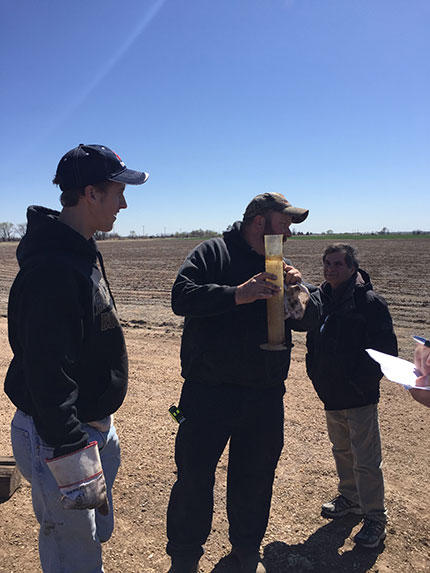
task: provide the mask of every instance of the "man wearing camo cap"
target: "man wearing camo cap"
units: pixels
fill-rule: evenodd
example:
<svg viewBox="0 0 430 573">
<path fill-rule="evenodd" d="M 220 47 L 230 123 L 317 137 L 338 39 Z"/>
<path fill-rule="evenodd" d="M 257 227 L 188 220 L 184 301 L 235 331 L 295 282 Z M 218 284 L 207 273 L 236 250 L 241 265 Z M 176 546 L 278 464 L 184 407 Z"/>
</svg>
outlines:
<svg viewBox="0 0 430 573">
<path fill-rule="evenodd" d="M 185 420 L 180 424 L 176 442 L 177 480 L 172 489 L 167 518 L 168 552 L 172 560 L 171 573 L 196 573 L 203 548 L 211 528 L 213 508 L 213 489 L 217 462 L 230 439 L 227 484 L 227 508 L 232 559 L 236 560 L 242 573 L 264 573 L 266 569 L 258 553 L 268 522 L 275 469 L 283 446 L 283 399 L 290 360 L 291 329 L 308 330 L 319 320 L 316 303 L 310 299 L 302 320 L 285 320 L 286 347 L 283 351 L 272 352 L 261 350 L 260 345 L 267 341 L 267 324 L 266 301 L 280 289 L 267 279 L 277 278 L 265 271 L 264 234 L 282 234 L 284 241 L 291 236 L 290 225 L 306 220 L 309 211 L 292 205 L 279 193 L 264 193 L 255 197 L 247 207 L 242 221 L 236 221 L 223 237 L 206 240 L 192 251 L 179 270 L 172 292 L 172 306 L 175 314 L 185 317 L 181 351 L 182 375 L 185 379 L 179 405 Z M 287 261 L 284 266 L 286 285 L 301 282 L 301 273 Z"/>
</svg>

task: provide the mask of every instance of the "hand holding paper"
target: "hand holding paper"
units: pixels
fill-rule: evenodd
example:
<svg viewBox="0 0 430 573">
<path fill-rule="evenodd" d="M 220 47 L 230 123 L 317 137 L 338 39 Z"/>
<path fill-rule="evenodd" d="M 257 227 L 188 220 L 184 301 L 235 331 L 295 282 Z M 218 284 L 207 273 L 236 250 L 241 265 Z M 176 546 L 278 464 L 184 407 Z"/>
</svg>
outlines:
<svg viewBox="0 0 430 573">
<path fill-rule="evenodd" d="M 417 369 L 413 363 L 372 349 L 366 349 L 366 351 L 372 359 L 379 363 L 383 373 L 389 380 L 404 385 L 407 389 L 414 388 L 418 388 L 421 390 L 430 390 L 430 386 L 425 386 L 417 385 L 417 379 L 422 378 L 421 373 Z"/>
<path fill-rule="evenodd" d="M 417 382 L 419 386 L 425 386 L 429 384 L 430 376 L 430 346 L 427 344 L 429 340 L 421 339 L 426 341 L 425 343 L 421 342 L 417 344 L 414 355 L 414 362 L 417 369 L 420 377 Z M 415 340 L 419 337 L 414 337 Z"/>
</svg>

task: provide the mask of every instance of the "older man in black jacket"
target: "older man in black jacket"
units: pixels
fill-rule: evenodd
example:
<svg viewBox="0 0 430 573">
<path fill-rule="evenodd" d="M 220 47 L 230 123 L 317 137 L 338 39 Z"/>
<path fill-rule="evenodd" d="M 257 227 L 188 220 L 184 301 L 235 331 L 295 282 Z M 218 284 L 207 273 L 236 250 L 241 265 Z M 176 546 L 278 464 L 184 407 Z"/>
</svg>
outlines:
<svg viewBox="0 0 430 573">
<path fill-rule="evenodd" d="M 381 446 L 378 419 L 379 384 L 382 374 L 378 364 L 369 357 L 364 349 L 371 348 L 397 356 L 397 343 L 387 305 L 384 299 L 374 292 L 368 273 L 359 268 L 354 248 L 345 244 L 335 244 L 326 248 L 323 257 L 325 281 L 318 290 L 321 301 L 321 314 L 319 326 L 307 334 L 307 372 L 325 408 L 328 429 L 339 479 L 339 495 L 322 506 L 322 516 L 329 518 L 340 517 L 349 513 L 364 514 L 364 525 L 354 539 L 357 544 L 366 547 L 375 547 L 386 537 L 386 512 L 384 502 L 384 486 L 382 470 Z"/>
</svg>

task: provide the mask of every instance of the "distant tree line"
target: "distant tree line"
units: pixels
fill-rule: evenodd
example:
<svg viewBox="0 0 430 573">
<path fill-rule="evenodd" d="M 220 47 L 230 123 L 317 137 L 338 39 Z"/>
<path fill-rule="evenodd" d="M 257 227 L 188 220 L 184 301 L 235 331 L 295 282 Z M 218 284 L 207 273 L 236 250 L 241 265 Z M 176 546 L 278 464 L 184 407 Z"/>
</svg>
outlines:
<svg viewBox="0 0 430 573">
<path fill-rule="evenodd" d="M 143 238 L 177 238 L 181 239 L 190 238 L 210 238 L 220 236 L 220 233 L 213 230 L 196 229 L 191 231 L 158 234 L 144 235 L 139 235 L 134 231 L 129 232 L 128 238 L 132 239 Z M 109 234 L 107 238 L 111 238 L 113 234 Z"/>
<path fill-rule="evenodd" d="M 308 236 L 313 234 L 313 233 L 308 231 L 308 232 L 297 231 L 295 228 L 292 228 L 291 231 L 292 235 L 295 236 L 301 236 L 305 235 Z"/>
<path fill-rule="evenodd" d="M 0 241 L 2 242 L 11 241 L 19 239 L 23 237 L 26 231 L 26 227 L 27 227 L 26 223 L 22 223 L 14 225 L 13 223 L 9 222 L 0 222 Z"/>
<path fill-rule="evenodd" d="M 130 231 L 127 237 L 121 236 L 115 232 L 107 232 L 97 231 L 94 236 L 96 240 L 117 239 L 121 239 L 128 238 L 132 239 L 143 238 L 212 238 L 220 235 L 218 232 L 206 229 L 194 229 L 196 230 L 182 232 L 178 232 L 167 234 L 143 235 L 139 235 L 134 231 Z M 27 223 L 14 224 L 10 222 L 0 222 L 0 242 L 15 241 L 22 238 L 26 234 Z"/>
<path fill-rule="evenodd" d="M 115 232 L 110 233 L 98 231 L 95 234 L 95 240 L 118 239 L 159 238 L 167 238 L 186 239 L 190 238 L 205 239 L 220 236 L 217 231 L 199 228 L 191 231 L 177 232 L 166 234 L 139 235 L 133 230 L 129 232 L 128 236 L 122 236 Z M 15 241 L 23 237 L 26 232 L 27 223 L 14 224 L 10 222 L 0 222 L 0 242 Z M 382 227 L 381 231 L 363 233 L 359 232 L 353 233 L 346 233 L 349 235 L 353 234 L 358 235 L 382 235 L 387 236 L 392 235 L 405 234 L 404 232 L 398 232 L 390 231 L 387 227 Z M 332 235 L 336 233 L 330 229 L 321 233 L 306 232 L 298 231 L 293 227 L 291 230 L 293 236 Z M 425 231 L 416 229 L 406 234 L 418 235 L 428 235 L 430 231 Z"/>
</svg>

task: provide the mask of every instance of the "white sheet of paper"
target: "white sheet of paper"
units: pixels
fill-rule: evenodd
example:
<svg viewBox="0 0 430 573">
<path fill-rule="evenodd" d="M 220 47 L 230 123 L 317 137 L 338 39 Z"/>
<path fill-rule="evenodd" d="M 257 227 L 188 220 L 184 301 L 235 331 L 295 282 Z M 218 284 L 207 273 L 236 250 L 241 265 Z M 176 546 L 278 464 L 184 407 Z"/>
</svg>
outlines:
<svg viewBox="0 0 430 573">
<path fill-rule="evenodd" d="M 416 380 L 419 374 L 413 363 L 372 349 L 366 349 L 366 351 L 372 359 L 379 363 L 383 374 L 391 381 L 401 384 L 407 388 L 411 388 L 415 387 L 421 389 L 430 390 L 430 386 L 423 387 L 421 386 L 416 386 Z"/>
</svg>

